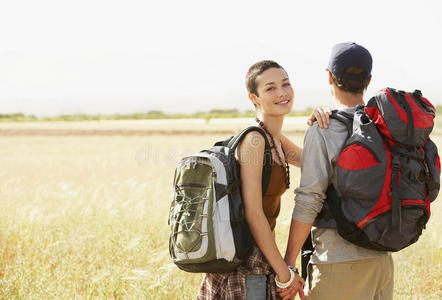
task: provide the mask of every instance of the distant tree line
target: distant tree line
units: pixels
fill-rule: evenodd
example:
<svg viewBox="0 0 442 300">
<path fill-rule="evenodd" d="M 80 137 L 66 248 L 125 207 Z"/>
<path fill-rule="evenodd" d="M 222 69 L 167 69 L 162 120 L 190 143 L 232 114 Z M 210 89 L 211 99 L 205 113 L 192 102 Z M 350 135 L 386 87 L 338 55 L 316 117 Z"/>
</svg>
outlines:
<svg viewBox="0 0 442 300">
<path fill-rule="evenodd" d="M 83 121 L 106 120 L 137 120 L 160 119 L 181 119 L 196 118 L 209 120 L 213 118 L 242 118 L 253 117 L 256 115 L 254 111 L 249 110 L 249 111 L 242 112 L 236 109 L 214 109 L 207 112 L 199 112 L 188 114 L 170 114 L 157 110 L 141 113 L 126 114 L 96 115 L 80 114 L 66 115 L 62 115 L 50 117 L 37 117 L 33 115 L 26 115 L 21 113 L 5 114 L 0 114 L 0 122 L 27 122 L 50 121 Z M 302 115 L 302 116 L 311 114 L 311 109 L 304 110 L 306 111 L 293 112 L 289 115 L 294 116 Z"/>
<path fill-rule="evenodd" d="M 64 115 L 49 117 L 37 117 L 33 115 L 26 115 L 22 113 L 4 114 L 0 114 L 0 122 L 27 122 L 50 121 L 86 121 L 109 120 L 138 120 L 161 119 L 183 119 L 196 118 L 209 120 L 213 118 L 242 118 L 253 117 L 256 115 L 254 111 L 250 110 L 243 112 L 236 109 L 214 109 L 207 112 L 199 112 L 188 114 L 170 114 L 157 110 L 141 113 L 126 114 L 96 115 L 80 114 Z M 311 107 L 302 111 L 294 111 L 289 114 L 289 116 L 309 116 L 313 110 Z M 437 106 L 436 109 L 439 114 L 442 110 L 442 106 Z"/>
</svg>

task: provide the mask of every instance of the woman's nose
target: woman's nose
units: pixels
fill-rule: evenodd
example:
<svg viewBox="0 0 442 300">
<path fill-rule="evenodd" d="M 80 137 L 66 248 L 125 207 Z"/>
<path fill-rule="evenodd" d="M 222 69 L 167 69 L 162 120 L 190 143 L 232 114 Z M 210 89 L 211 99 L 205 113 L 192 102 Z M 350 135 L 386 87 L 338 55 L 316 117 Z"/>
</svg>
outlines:
<svg viewBox="0 0 442 300">
<path fill-rule="evenodd" d="M 282 88 L 279 89 L 279 93 L 278 97 L 281 98 L 283 98 L 287 96 L 288 95 L 288 91 L 286 89 Z"/>
</svg>

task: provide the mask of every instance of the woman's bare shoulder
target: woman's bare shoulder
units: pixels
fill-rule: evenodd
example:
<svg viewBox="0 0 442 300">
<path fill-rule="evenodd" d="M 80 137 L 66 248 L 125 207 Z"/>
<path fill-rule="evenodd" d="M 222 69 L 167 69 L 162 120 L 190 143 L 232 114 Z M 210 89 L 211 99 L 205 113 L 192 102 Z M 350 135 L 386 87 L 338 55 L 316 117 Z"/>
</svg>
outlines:
<svg viewBox="0 0 442 300">
<path fill-rule="evenodd" d="M 245 160 L 249 161 L 249 157 L 250 158 L 262 157 L 264 152 L 265 146 L 265 139 L 259 132 L 253 131 L 246 134 L 246 135 L 241 142 L 238 147 L 237 154 L 237 158 L 240 162 Z"/>
</svg>

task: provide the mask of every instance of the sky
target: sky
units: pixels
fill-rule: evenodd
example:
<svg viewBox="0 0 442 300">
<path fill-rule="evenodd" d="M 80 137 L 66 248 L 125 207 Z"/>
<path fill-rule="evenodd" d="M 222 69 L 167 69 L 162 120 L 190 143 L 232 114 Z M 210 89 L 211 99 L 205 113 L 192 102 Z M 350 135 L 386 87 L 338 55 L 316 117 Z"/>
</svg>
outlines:
<svg viewBox="0 0 442 300">
<path fill-rule="evenodd" d="M 13 113 L 18 112 L 40 116 L 83 113 L 92 114 L 132 113 L 159 110 L 169 113 L 189 113 L 214 109 L 237 109 L 242 111 L 254 108 L 247 97 L 244 80 L 248 68 L 258 60 L 271 59 L 280 63 L 288 73 L 295 92 L 295 111 L 309 107 L 333 105 L 329 90 L 326 69 L 332 46 L 338 42 L 351 41 L 365 46 L 373 56 L 372 80 L 366 95 L 367 100 L 381 88 L 390 87 L 406 90 L 420 89 L 431 102 L 442 105 L 442 1 L 394 1 L 338 1 L 238 1 L 168 1 L 56 0 L 22 1 L 0 1 L 0 113 Z"/>
</svg>

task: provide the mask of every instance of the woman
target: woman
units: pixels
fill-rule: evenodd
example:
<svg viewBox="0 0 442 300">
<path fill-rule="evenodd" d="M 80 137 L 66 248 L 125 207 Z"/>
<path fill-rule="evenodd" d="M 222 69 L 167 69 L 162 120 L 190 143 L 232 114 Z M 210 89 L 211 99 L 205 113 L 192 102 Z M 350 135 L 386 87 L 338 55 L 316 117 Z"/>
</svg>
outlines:
<svg viewBox="0 0 442 300">
<path fill-rule="evenodd" d="M 272 148 L 272 168 L 269 186 L 264 196 L 262 196 L 261 182 L 265 140 L 263 136 L 255 131 L 247 134 L 238 148 L 236 155 L 241 166 L 242 194 L 248 223 L 256 244 L 255 250 L 244 266 L 240 267 L 232 273 L 224 274 L 205 274 L 197 299 L 277 299 L 276 286 L 286 289 L 293 289 L 299 292 L 302 299 L 304 282 L 293 267 L 286 264 L 277 247 L 275 240 L 274 230 L 279 212 L 281 195 L 289 188 L 290 180 L 289 163 L 299 167 L 302 149 L 294 144 L 281 134 L 281 130 L 285 115 L 290 114 L 293 104 L 294 94 L 287 74 L 281 66 L 273 61 L 261 61 L 251 66 L 246 77 L 246 83 L 249 98 L 255 107 L 259 118 L 255 119 L 265 132 Z M 309 123 L 316 118 L 324 119 L 326 125 L 328 120 L 328 112 L 322 109 L 317 109 L 310 119 Z"/>
</svg>

